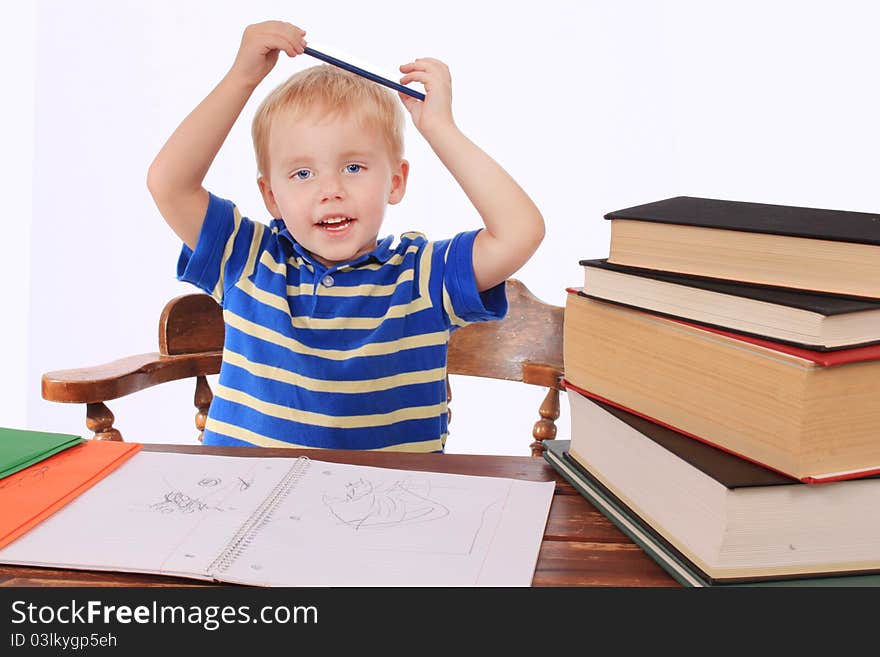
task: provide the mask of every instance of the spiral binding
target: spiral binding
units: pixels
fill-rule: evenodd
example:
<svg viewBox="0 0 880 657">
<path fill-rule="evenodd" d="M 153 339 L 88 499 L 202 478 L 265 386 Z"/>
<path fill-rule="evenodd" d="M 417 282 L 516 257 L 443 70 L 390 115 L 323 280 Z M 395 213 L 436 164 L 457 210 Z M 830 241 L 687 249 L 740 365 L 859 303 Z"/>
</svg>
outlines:
<svg viewBox="0 0 880 657">
<path fill-rule="evenodd" d="M 248 548 L 262 527 L 268 523 L 277 507 L 283 502 L 305 473 L 309 465 L 309 457 L 302 456 L 297 458 L 291 467 L 257 508 L 242 524 L 218 556 L 207 569 L 207 573 L 211 575 L 216 572 L 222 573 L 229 569 L 232 565 Z"/>
</svg>

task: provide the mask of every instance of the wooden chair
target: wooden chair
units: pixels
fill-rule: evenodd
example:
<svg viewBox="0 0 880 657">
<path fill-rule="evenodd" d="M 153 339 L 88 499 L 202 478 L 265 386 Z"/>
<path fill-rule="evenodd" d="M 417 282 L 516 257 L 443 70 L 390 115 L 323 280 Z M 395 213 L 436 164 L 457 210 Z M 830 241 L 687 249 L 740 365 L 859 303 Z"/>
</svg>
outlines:
<svg viewBox="0 0 880 657">
<path fill-rule="evenodd" d="M 224 326 L 221 308 L 209 295 L 197 293 L 184 295 L 171 300 L 162 311 L 159 324 L 159 351 L 132 356 L 97 366 L 48 372 L 42 376 L 42 397 L 49 401 L 86 404 L 86 425 L 98 440 L 122 440 L 121 433 L 113 427 L 114 417 L 106 402 L 167 381 L 195 377 L 194 403 L 197 409 L 195 424 L 201 441 L 209 406 L 213 397 L 206 376 L 219 373 L 224 335 Z M 511 278 L 508 282 L 509 311 L 504 320 L 471 324 L 452 333 L 448 355 L 448 373 L 515 381 L 546 387 L 548 391 L 538 411 L 540 417 L 533 427 L 531 449 L 533 457 L 542 453 L 542 440 L 555 438 L 562 376 L 562 334 L 563 308 L 542 303 L 518 280 Z M 447 377 L 447 399 L 451 402 L 451 391 Z"/>
</svg>

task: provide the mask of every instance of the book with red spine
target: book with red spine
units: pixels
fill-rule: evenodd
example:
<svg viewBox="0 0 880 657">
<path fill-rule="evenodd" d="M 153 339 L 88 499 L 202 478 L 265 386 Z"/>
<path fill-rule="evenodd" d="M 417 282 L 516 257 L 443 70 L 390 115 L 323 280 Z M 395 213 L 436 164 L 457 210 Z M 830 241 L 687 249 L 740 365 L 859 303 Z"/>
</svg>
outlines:
<svg viewBox="0 0 880 657">
<path fill-rule="evenodd" d="M 880 420 L 880 344 L 828 352 L 815 351 L 588 298 L 577 288 L 568 288 L 564 326 L 564 356 L 566 381 L 589 395 L 786 475 L 809 483 L 865 477 L 880 471 L 880 442 L 875 439 Z"/>
</svg>

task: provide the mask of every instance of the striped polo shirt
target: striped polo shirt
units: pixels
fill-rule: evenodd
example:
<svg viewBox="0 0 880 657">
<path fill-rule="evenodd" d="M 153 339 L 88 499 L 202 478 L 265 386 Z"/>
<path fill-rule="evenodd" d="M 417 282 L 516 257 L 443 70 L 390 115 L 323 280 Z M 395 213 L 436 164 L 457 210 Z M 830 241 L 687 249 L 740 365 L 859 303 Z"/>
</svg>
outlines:
<svg viewBox="0 0 880 657">
<path fill-rule="evenodd" d="M 178 279 L 193 284 L 214 297 L 223 308 L 225 336 L 221 368 L 204 433 L 204 444 L 313 447 L 341 449 L 388 449 L 408 451 L 443 451 L 447 433 L 446 378 L 447 342 L 452 331 L 470 322 L 503 318 L 508 308 L 504 283 L 483 293 L 477 292 L 472 265 L 473 242 L 478 230 L 461 233 L 448 240 L 430 241 L 415 231 L 380 240 L 372 252 L 347 263 L 325 268 L 295 241 L 280 218 L 266 226 L 242 216 L 233 203 L 212 195 L 195 250 L 183 245 L 178 265 Z"/>
</svg>

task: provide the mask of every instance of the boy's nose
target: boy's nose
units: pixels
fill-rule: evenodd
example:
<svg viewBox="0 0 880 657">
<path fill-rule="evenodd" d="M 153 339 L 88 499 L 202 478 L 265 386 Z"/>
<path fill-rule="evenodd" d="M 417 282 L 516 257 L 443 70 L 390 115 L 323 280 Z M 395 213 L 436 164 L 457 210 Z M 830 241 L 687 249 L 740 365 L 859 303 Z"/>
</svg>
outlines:
<svg viewBox="0 0 880 657">
<path fill-rule="evenodd" d="M 324 178 L 323 183 L 320 189 L 321 201 L 341 200 L 344 196 L 344 189 L 341 181 L 338 176 L 329 176 Z"/>
</svg>

